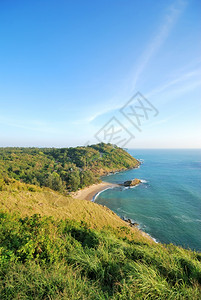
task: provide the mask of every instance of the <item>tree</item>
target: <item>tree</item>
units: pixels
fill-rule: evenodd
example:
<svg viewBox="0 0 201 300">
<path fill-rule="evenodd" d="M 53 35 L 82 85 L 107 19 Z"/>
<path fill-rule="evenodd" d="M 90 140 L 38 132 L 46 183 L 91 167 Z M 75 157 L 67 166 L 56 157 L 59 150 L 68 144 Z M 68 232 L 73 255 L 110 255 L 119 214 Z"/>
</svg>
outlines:
<svg viewBox="0 0 201 300">
<path fill-rule="evenodd" d="M 68 180 L 68 184 L 69 188 L 71 191 L 75 191 L 78 190 L 78 189 L 80 185 L 80 179 L 79 172 L 77 171 L 73 171 L 75 172 L 71 172 L 69 175 Z"/>
<path fill-rule="evenodd" d="M 88 171 L 82 171 L 80 174 L 80 183 L 81 187 L 88 186 L 94 183 L 95 181 L 95 179 L 93 173 L 91 171 L 87 170 Z"/>
<path fill-rule="evenodd" d="M 59 175 L 55 172 L 50 174 L 49 174 L 48 178 L 47 178 L 45 183 L 46 185 L 47 186 L 56 191 L 61 191 L 59 192 L 63 191 L 64 187 L 63 183 Z"/>
</svg>

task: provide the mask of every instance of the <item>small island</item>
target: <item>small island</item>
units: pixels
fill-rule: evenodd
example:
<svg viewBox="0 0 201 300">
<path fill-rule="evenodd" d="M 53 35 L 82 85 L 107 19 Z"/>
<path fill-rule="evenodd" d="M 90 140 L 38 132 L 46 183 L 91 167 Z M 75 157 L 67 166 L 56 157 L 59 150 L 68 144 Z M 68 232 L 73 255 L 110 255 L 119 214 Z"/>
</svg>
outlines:
<svg viewBox="0 0 201 300">
<path fill-rule="evenodd" d="M 142 182 L 140 179 L 134 178 L 136 179 L 125 181 L 122 185 L 126 187 L 132 187 L 138 185 Z"/>
</svg>

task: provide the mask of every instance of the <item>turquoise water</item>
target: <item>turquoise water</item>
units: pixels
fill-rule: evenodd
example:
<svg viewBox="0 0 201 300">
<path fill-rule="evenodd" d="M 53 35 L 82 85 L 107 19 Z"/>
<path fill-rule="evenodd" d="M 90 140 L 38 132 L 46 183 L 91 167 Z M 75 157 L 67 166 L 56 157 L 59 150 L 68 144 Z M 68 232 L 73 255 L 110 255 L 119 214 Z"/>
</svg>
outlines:
<svg viewBox="0 0 201 300">
<path fill-rule="evenodd" d="M 134 169 L 103 177 L 102 180 L 114 183 L 121 183 L 127 180 L 138 178 L 144 180 L 143 183 L 133 188 L 121 188 L 109 189 L 103 192 L 96 198 L 96 202 L 108 207 L 120 216 L 130 218 L 137 222 L 142 230 L 149 234 L 158 241 L 164 243 L 171 243 L 185 247 L 201 251 L 201 150 L 143 150 L 129 150 L 129 153 L 136 158 L 144 161 L 139 169 Z"/>
</svg>

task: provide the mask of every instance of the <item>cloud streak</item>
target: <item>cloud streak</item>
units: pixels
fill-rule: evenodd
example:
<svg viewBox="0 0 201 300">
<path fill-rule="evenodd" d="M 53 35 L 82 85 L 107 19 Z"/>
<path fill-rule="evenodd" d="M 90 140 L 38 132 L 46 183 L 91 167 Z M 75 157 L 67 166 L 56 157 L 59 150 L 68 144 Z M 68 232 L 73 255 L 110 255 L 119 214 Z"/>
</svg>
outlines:
<svg viewBox="0 0 201 300">
<path fill-rule="evenodd" d="M 174 79 L 169 81 L 162 85 L 154 89 L 145 95 L 148 97 L 148 98 L 156 95 L 161 93 L 170 88 L 174 86 L 176 86 L 180 84 L 184 84 L 185 82 L 185 89 L 189 89 L 188 88 L 196 83 L 196 87 L 197 85 L 201 85 L 201 79 L 200 81 L 201 75 L 201 69 L 194 69 L 196 70 L 191 70 L 185 73 L 180 75 Z M 189 81 L 193 80 L 193 84 Z"/>
<path fill-rule="evenodd" d="M 173 27 L 186 6 L 186 2 L 180 0 L 175 1 L 169 8 L 168 6 L 167 12 L 161 25 L 158 31 L 155 35 L 151 42 L 147 47 L 139 61 L 137 69 L 134 75 L 134 79 L 132 83 L 131 91 L 136 91 L 136 86 L 139 79 L 142 75 L 146 68 L 148 64 L 156 53 L 157 53 L 159 49 L 165 41 L 169 35 Z M 99 110 L 98 112 L 93 114 L 84 120 L 83 119 L 83 123 L 92 122 L 98 117 L 105 114 L 121 108 L 123 104 L 118 103 L 118 104 L 108 106 L 108 105 L 103 109 Z M 161 91 L 163 88 L 167 88 L 165 87 L 161 87 Z M 168 84 L 173 84 L 173 82 Z"/>
<path fill-rule="evenodd" d="M 154 56 L 159 50 L 168 37 L 177 21 L 179 17 L 185 8 L 187 3 L 186 1 L 176 0 L 171 6 L 167 8 L 163 21 L 159 28 L 157 33 L 155 35 L 152 40 L 148 45 L 139 61 L 137 68 L 134 75 L 134 79 L 132 81 L 131 87 L 130 91 L 137 91 L 136 86 L 139 79 L 141 77 L 147 66 Z M 78 125 L 83 124 L 87 124 L 91 123 L 96 119 L 101 116 L 119 109 L 123 106 L 124 103 L 113 101 L 113 103 L 109 102 L 105 107 L 101 107 L 98 111 L 93 113 L 89 116 L 81 120 L 75 121 L 72 123 Z M 193 73 L 186 73 L 186 74 L 167 83 L 162 86 L 155 89 L 146 95 L 148 97 L 154 95 L 164 91 L 169 87 L 177 84 L 194 75 Z M 130 98 L 134 92 L 130 92 Z"/>
<path fill-rule="evenodd" d="M 163 24 L 162 23 L 158 32 L 152 40 L 145 51 L 144 52 L 141 58 L 134 76 L 133 84 L 133 88 L 135 91 L 137 83 L 140 77 L 143 73 L 148 64 L 152 58 L 158 51 L 169 35 L 172 29 L 186 5 L 186 2 L 182 1 L 176 1 L 174 4 L 169 7 L 167 11 L 168 11 L 164 19 Z"/>
<path fill-rule="evenodd" d="M 7 126 L 15 128 L 20 128 L 22 129 L 34 131 L 44 133 L 56 133 L 56 131 L 54 128 L 50 128 L 46 123 L 38 121 L 36 121 L 22 122 L 18 120 L 13 120 L 9 118 L 6 118 L 1 116 L 0 119 L 0 125 Z"/>
</svg>

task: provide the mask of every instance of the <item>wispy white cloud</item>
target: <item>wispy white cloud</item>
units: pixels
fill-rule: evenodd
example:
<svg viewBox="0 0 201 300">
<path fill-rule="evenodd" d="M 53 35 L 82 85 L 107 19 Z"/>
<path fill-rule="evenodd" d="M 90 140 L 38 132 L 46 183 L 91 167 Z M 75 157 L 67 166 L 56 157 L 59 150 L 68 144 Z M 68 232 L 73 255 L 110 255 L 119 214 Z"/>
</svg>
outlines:
<svg viewBox="0 0 201 300">
<path fill-rule="evenodd" d="M 191 82 L 190 82 L 187 84 L 185 84 L 182 86 L 175 87 L 175 89 L 173 89 L 169 92 L 175 97 L 180 96 L 183 94 L 185 94 L 190 91 L 194 91 L 196 89 L 201 87 L 201 79 L 198 79 L 198 80 Z M 168 98 L 171 100 L 171 97 Z"/>
<path fill-rule="evenodd" d="M 155 36 L 147 47 L 139 61 L 134 77 L 133 84 L 133 89 L 135 90 L 138 80 L 143 73 L 148 64 L 151 60 L 153 56 L 157 53 L 159 49 L 165 41 L 169 35 L 172 29 L 186 5 L 186 1 L 182 1 L 181 0 L 177 1 L 173 4 L 167 9 L 167 13 L 158 31 Z"/>
<path fill-rule="evenodd" d="M 78 120 L 72 121 L 72 124 L 77 125 L 87 124 L 91 122 L 101 115 L 102 115 L 108 112 L 109 111 L 108 107 L 107 109 L 104 109 L 96 113 L 92 114 L 89 116 Z"/>
<path fill-rule="evenodd" d="M 122 102 L 118 100 L 112 99 L 111 101 L 107 101 L 107 103 L 105 104 L 103 100 L 102 104 L 103 102 L 104 104 L 101 105 L 101 107 L 95 107 L 92 109 L 96 112 L 93 112 L 89 115 L 83 118 L 78 119 L 80 120 L 75 120 L 71 123 L 77 125 L 85 124 L 88 124 L 92 122 L 100 116 L 101 116 L 114 111 L 121 108 L 122 106 Z"/>
<path fill-rule="evenodd" d="M 7 118 L 3 116 L 0 116 L 0 125 L 7 126 L 15 128 L 20 128 L 22 129 L 34 131 L 48 133 L 56 133 L 56 129 L 49 126 L 45 122 L 37 121 L 39 120 L 28 121 L 14 120 L 10 118 Z"/>
<path fill-rule="evenodd" d="M 178 114 L 172 115 L 171 116 L 161 119 L 160 119 L 156 121 L 154 121 L 152 120 L 144 124 L 145 127 L 151 128 L 159 125 L 164 124 L 168 122 L 176 117 L 178 117 L 180 113 L 176 113 Z"/>
<path fill-rule="evenodd" d="M 145 70 L 148 64 L 157 52 L 168 37 L 177 21 L 180 15 L 183 11 L 187 3 L 186 1 L 176 0 L 171 6 L 167 8 L 167 12 L 164 18 L 162 23 L 159 28 L 158 31 L 152 39 L 150 43 L 145 50 L 142 56 L 139 60 L 137 68 L 134 74 L 134 79 L 131 84 L 130 91 L 130 97 L 132 96 L 132 92 L 136 91 L 136 87 L 138 80 Z M 121 108 L 124 103 L 121 101 L 115 101 L 113 98 L 113 101 L 107 101 L 107 103 L 103 102 L 105 105 L 98 108 L 97 112 L 93 112 L 85 118 L 73 121 L 73 124 L 78 125 L 84 124 L 88 124 L 92 122 L 97 118 L 108 113 L 110 113 Z M 178 83 L 188 77 L 194 75 L 190 73 L 186 73 L 183 77 L 186 78 L 177 78 L 161 86 L 150 92 L 148 96 L 161 92 L 169 87 Z"/>
<path fill-rule="evenodd" d="M 130 91 L 136 91 L 136 85 L 138 81 L 138 80 L 145 70 L 148 64 L 168 37 L 172 29 L 186 5 L 186 1 L 178 0 L 176 0 L 169 8 L 168 6 L 167 12 L 161 25 L 158 31 L 153 38 L 149 45 L 148 45 L 139 61 L 137 68 L 134 75 L 134 79 L 132 82 Z M 115 105 L 113 101 L 112 105 L 107 104 L 104 109 L 100 109 L 97 113 L 93 113 L 90 117 L 84 119 L 83 122 L 86 123 L 91 122 L 100 116 L 113 111 L 113 110 L 117 110 L 121 108 L 123 104 L 124 103 L 119 103 L 119 102 Z"/>
<path fill-rule="evenodd" d="M 145 95 L 148 99 L 155 97 L 166 92 L 173 94 L 178 95 L 195 88 L 200 86 L 201 84 L 201 68 L 197 68 L 197 69 L 186 70 L 186 73 L 179 74 L 179 72 L 177 72 L 177 77 L 174 77 L 168 81 L 163 83 L 163 84 L 155 88 L 154 88 Z M 97 113 L 94 113 L 85 118 L 77 120 L 72 123 L 78 125 L 84 124 L 88 124 L 92 122 L 97 118 L 101 116 L 106 114 L 113 113 L 118 110 L 121 109 L 124 104 L 121 100 L 121 102 L 118 101 L 116 104 L 114 103 L 111 105 L 104 106 L 101 110 L 100 108 Z M 128 99 L 125 100 L 128 101 Z"/>
<path fill-rule="evenodd" d="M 176 86 L 176 89 L 176 90 L 181 91 L 182 89 L 182 84 L 184 90 L 189 89 L 191 89 L 191 86 L 200 85 L 201 85 L 201 68 L 200 68 L 193 70 L 189 70 L 188 72 L 179 75 L 173 79 L 163 84 L 147 93 L 146 95 L 148 98 L 154 96 L 158 95 L 158 94 L 162 93 L 168 89 L 170 89 Z M 177 87 L 178 85 L 179 87 L 178 89 Z"/>
</svg>

